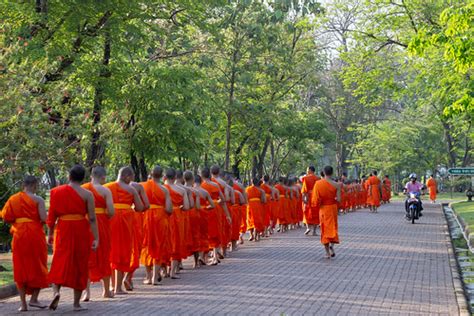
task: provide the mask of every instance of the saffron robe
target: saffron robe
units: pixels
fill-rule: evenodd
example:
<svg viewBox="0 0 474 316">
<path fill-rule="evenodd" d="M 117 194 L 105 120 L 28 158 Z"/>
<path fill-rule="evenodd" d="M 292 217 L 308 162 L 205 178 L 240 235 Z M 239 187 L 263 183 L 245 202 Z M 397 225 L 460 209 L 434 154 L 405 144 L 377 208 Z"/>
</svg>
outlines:
<svg viewBox="0 0 474 316">
<path fill-rule="evenodd" d="M 220 198 L 220 191 L 219 187 L 214 186 L 204 181 L 200 186 L 207 191 L 210 195 L 216 207 L 214 209 L 210 209 L 208 213 L 208 235 L 209 245 L 212 249 L 220 246 L 220 234 L 222 223 L 222 213 L 224 212 L 218 201 Z"/>
<path fill-rule="evenodd" d="M 11 245 L 12 251 L 14 281 L 19 289 L 24 289 L 27 294 L 32 294 L 33 289 L 47 288 L 49 285 L 47 277 L 48 276 L 47 259 L 47 248 L 45 235 L 38 211 L 38 204 L 24 192 L 20 192 L 11 196 L 4 206 L 1 215 L 4 221 L 12 224 L 10 231 L 13 237 Z"/>
<path fill-rule="evenodd" d="M 316 181 L 320 180 L 320 178 L 313 174 L 309 174 L 304 176 L 302 180 L 303 185 L 300 193 L 308 195 L 307 204 L 304 204 L 303 215 L 303 220 L 305 224 L 310 225 L 319 225 L 319 210 L 317 206 L 313 206 L 312 199 L 312 194 Z"/>
<path fill-rule="evenodd" d="M 132 207 L 134 200 L 134 196 L 120 187 L 119 183 L 114 182 L 104 185 L 111 190 L 115 210 L 115 214 L 110 221 L 111 237 L 111 252 L 110 256 L 111 266 L 112 269 L 124 272 L 129 272 L 133 271 L 131 266 L 134 237 L 134 230 L 135 226 L 134 217 L 135 216 Z"/>
<path fill-rule="evenodd" d="M 381 203 L 381 193 L 379 187 L 381 183 L 380 179 L 376 176 L 372 176 L 367 180 L 369 189 L 368 192 L 368 198 L 367 200 L 369 205 L 377 207 L 379 207 Z"/>
<path fill-rule="evenodd" d="M 431 178 L 427 180 L 426 186 L 428 187 L 430 199 L 431 201 L 435 201 L 436 200 L 437 192 L 437 184 L 435 179 Z"/>
<path fill-rule="evenodd" d="M 263 232 L 265 228 L 264 223 L 264 209 L 263 204 L 261 201 L 261 191 L 256 187 L 252 185 L 246 189 L 246 194 L 247 192 L 249 202 L 247 208 L 247 225 L 248 229 L 254 229 L 258 232 Z"/>
<path fill-rule="evenodd" d="M 50 205 L 47 223 L 50 228 L 55 227 L 55 231 L 52 263 L 48 278 L 50 283 L 72 288 L 76 290 L 84 290 L 87 286 L 89 272 L 88 265 L 91 248 L 91 237 L 89 221 L 86 219 L 87 209 L 86 203 L 78 193 L 70 185 L 61 185 L 51 190 L 50 195 Z"/>
<path fill-rule="evenodd" d="M 164 265 L 169 263 L 171 247 L 169 219 L 171 215 L 165 211 L 165 205 L 166 199 L 165 192 L 156 184 L 154 180 L 149 180 L 140 184 L 144 187 L 144 189 L 150 203 L 150 208 L 144 213 L 143 230 L 143 246 L 140 258 L 140 262 L 146 266 L 157 265 Z"/>
<path fill-rule="evenodd" d="M 89 259 L 89 278 L 91 282 L 97 282 L 104 278 L 104 277 L 111 276 L 110 258 L 111 246 L 111 235 L 109 218 L 107 212 L 106 200 L 97 192 L 92 183 L 85 183 L 82 187 L 90 191 L 94 195 L 95 211 L 99 235 L 99 246 L 96 250 L 91 252 Z"/>
<path fill-rule="evenodd" d="M 315 183 L 313 194 L 312 204 L 319 206 L 320 212 L 321 241 L 322 244 L 335 243 L 339 243 L 338 228 L 338 209 L 336 197 L 337 197 L 337 188 L 335 187 L 325 179 L 323 179 Z"/>
</svg>

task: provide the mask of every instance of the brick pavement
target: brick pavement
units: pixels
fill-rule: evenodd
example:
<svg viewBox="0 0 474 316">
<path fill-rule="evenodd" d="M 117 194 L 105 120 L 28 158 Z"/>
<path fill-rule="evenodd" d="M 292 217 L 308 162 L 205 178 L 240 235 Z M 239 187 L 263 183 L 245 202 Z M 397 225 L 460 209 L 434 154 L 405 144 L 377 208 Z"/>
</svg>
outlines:
<svg viewBox="0 0 474 316">
<path fill-rule="evenodd" d="M 247 243 L 216 267 L 204 267 L 194 271 L 186 264 L 180 280 L 164 280 L 162 285 L 153 287 L 141 285 L 139 278 L 135 281 L 137 289 L 128 295 L 108 300 L 99 298 L 99 286 L 93 286 L 93 301 L 83 304 L 90 309 L 80 315 L 186 315 L 260 314 L 275 315 L 381 315 L 390 314 L 413 315 L 457 315 L 458 311 L 448 259 L 445 220 L 439 208 L 426 208 L 424 217 L 415 226 L 402 220 L 402 204 L 392 204 L 381 208 L 377 215 L 362 211 L 338 217 L 342 244 L 336 247 L 337 257 L 332 260 L 326 260 L 318 237 L 304 236 L 302 229 L 276 235 L 260 242 Z M 63 289 L 63 296 L 56 314 L 72 313 L 70 289 Z M 18 303 L 18 297 L 0 302 L 0 311 L 2 315 L 15 313 Z M 44 301 L 52 295 L 49 290 L 41 295 Z M 29 315 L 44 315 L 52 313 L 46 312 L 29 312 Z M 144 276 L 142 269 L 136 278 Z"/>
</svg>

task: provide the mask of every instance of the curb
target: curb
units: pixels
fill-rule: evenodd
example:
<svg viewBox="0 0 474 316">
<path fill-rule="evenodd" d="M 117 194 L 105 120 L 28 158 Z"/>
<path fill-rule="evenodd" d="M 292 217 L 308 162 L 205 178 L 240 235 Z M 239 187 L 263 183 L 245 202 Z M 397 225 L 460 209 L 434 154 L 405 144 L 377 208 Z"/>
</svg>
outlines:
<svg viewBox="0 0 474 316">
<path fill-rule="evenodd" d="M 1 287 L 0 288 L 0 299 L 4 299 L 12 297 L 18 295 L 18 291 L 17 288 L 15 284 L 11 284 Z"/>
<path fill-rule="evenodd" d="M 470 311 L 470 307 L 467 298 L 462 277 L 460 273 L 460 267 L 457 258 L 454 253 L 454 247 L 451 236 L 450 229 L 450 224 L 443 207 L 447 206 L 447 204 L 441 204 L 441 210 L 443 214 L 447 224 L 443 227 L 446 229 L 445 232 L 446 240 L 448 244 L 447 248 L 448 252 L 449 260 L 453 282 L 454 290 L 458 306 L 459 311 L 459 315 L 471 315 Z"/>
</svg>

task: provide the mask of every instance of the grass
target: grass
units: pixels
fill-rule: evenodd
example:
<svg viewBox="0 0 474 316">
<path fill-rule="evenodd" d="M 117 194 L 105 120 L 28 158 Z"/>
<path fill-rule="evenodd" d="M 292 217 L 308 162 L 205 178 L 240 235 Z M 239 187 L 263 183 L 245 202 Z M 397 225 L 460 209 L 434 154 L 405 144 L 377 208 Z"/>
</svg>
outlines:
<svg viewBox="0 0 474 316">
<path fill-rule="evenodd" d="M 448 202 L 466 201 L 467 199 L 465 193 L 461 192 L 453 192 L 452 194 L 449 192 L 441 192 L 443 193 L 438 193 L 437 197 L 437 201 Z M 392 193 L 392 201 L 403 201 L 407 198 L 404 194 L 400 193 L 397 195 Z M 429 194 L 425 194 L 427 195 L 422 196 L 422 200 L 425 201 L 429 201 Z"/>
<path fill-rule="evenodd" d="M 7 271 L 4 271 L 0 272 L 0 286 L 3 286 L 8 285 L 14 283 L 13 279 L 13 275 L 12 262 L 10 261 L 2 261 L 1 264 L 3 267 L 7 269 Z"/>
<path fill-rule="evenodd" d="M 458 202 L 452 204 L 452 207 L 457 214 L 461 217 L 463 218 L 463 219 L 469 227 L 471 231 L 474 229 L 474 202 Z"/>
</svg>

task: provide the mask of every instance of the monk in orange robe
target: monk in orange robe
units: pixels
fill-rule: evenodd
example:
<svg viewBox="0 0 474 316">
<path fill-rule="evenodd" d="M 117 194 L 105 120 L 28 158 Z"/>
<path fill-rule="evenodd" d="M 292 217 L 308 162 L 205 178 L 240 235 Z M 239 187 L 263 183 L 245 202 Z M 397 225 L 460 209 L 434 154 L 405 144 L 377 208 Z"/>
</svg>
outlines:
<svg viewBox="0 0 474 316">
<path fill-rule="evenodd" d="M 260 240 L 261 233 L 263 233 L 265 228 L 264 223 L 264 210 L 263 206 L 266 201 L 265 191 L 260 188 L 260 180 L 255 177 L 252 181 L 252 185 L 247 188 L 246 191 L 248 197 L 247 216 L 247 226 L 250 232 L 250 237 L 249 241 L 253 240 L 258 241 Z"/>
<path fill-rule="evenodd" d="M 50 205 L 47 223 L 49 228 L 48 241 L 52 245 L 54 241 L 52 265 L 49 274 L 49 282 L 53 284 L 54 297 L 49 308 L 56 311 L 60 297 L 60 288 L 64 286 L 72 288 L 74 292 L 73 307 L 75 311 L 85 310 L 80 305 L 81 292 L 87 287 L 88 279 L 88 266 L 90 250 L 96 251 L 99 244 L 99 236 L 95 212 L 93 193 L 81 187 L 81 183 L 84 179 L 86 171 L 82 165 L 76 165 L 69 171 L 69 184 L 59 186 L 50 191 Z M 94 239 L 91 246 L 90 235 L 91 229 Z"/>
<path fill-rule="evenodd" d="M 307 173 L 302 179 L 302 187 L 301 192 L 304 206 L 303 215 L 304 213 L 303 220 L 307 228 L 305 232 L 305 236 L 312 232 L 312 236 L 316 235 L 316 230 L 319 225 L 319 210 L 317 206 L 313 206 L 312 199 L 312 192 L 315 184 L 320 178 L 315 175 L 315 167 L 311 165 L 307 169 Z"/>
<path fill-rule="evenodd" d="M 26 176 L 23 182 L 23 186 L 24 190 L 11 196 L 4 206 L 1 215 L 4 221 L 12 224 L 10 231 L 13 237 L 12 242 L 12 254 L 14 279 L 20 296 L 21 304 L 19 311 L 27 311 L 26 294 L 32 295 L 28 306 L 38 308 L 45 308 L 48 306 L 41 304 L 38 300 L 38 296 L 41 288 L 47 288 L 49 285 L 47 278 L 48 273 L 47 266 L 47 250 L 45 234 L 42 225 L 46 220 L 45 202 L 42 198 L 36 195 L 38 187 L 38 180 L 33 176 Z"/>
<path fill-rule="evenodd" d="M 265 235 L 267 237 L 269 236 L 271 220 L 271 209 L 272 203 L 271 205 L 272 197 L 272 189 L 269 184 L 270 180 L 270 179 L 268 175 L 264 175 L 262 179 L 263 183 L 260 185 L 261 189 L 265 192 L 266 200 L 266 204 L 265 202 L 263 206 L 264 208 L 264 217 Z"/>
<path fill-rule="evenodd" d="M 233 183 L 234 183 L 233 187 L 234 191 L 238 191 L 242 196 L 244 201 L 240 208 L 240 216 L 239 223 L 235 224 L 240 225 L 239 232 L 239 244 L 243 244 L 244 243 L 243 236 L 246 232 L 247 230 L 247 212 L 246 212 L 248 201 L 244 186 L 236 179 L 234 179 Z"/>
<path fill-rule="evenodd" d="M 218 184 L 211 180 L 211 173 L 209 168 L 206 167 L 201 170 L 201 177 L 203 181 L 201 187 L 209 193 L 216 206 L 215 211 L 211 211 L 208 215 L 208 227 L 209 245 L 213 252 L 213 259 L 210 264 L 212 265 L 216 265 L 220 262 L 218 256 L 218 251 L 221 245 L 221 233 L 223 224 L 222 221 L 222 214 L 225 214 L 227 216 L 226 220 L 230 222 L 231 219 L 228 213 L 226 214 L 223 208 L 225 205 L 225 198 Z"/>
<path fill-rule="evenodd" d="M 376 213 L 378 208 L 381 204 L 381 182 L 379 178 L 377 176 L 377 171 L 373 171 L 373 175 L 367 179 L 369 189 L 368 190 L 368 201 L 367 199 L 371 212 L 372 212 Z"/>
<path fill-rule="evenodd" d="M 278 217 L 280 210 L 280 201 L 279 190 L 275 188 L 275 180 L 270 180 L 270 185 L 272 192 L 271 209 L 271 228 L 270 233 L 273 234 L 275 228 L 278 221 Z"/>
<path fill-rule="evenodd" d="M 176 184 L 176 169 L 170 168 L 165 171 L 165 187 L 169 190 L 172 203 L 173 209 L 170 219 L 171 243 L 171 248 L 170 261 L 171 259 L 170 276 L 173 279 L 180 279 L 177 275 L 179 272 L 179 263 L 186 254 L 182 252 L 185 251 L 185 235 L 184 237 L 185 229 L 185 225 L 183 212 L 189 210 L 190 206 L 188 195 L 186 190 L 180 186 Z"/>
<path fill-rule="evenodd" d="M 211 180 L 216 183 L 217 183 L 224 197 L 224 203 L 222 205 L 223 212 L 221 214 L 221 221 L 222 223 L 220 235 L 221 241 L 221 246 L 222 252 L 218 253 L 219 258 L 223 259 L 226 255 L 228 245 L 230 241 L 231 228 L 232 224 L 231 207 L 234 203 L 234 199 L 233 188 L 229 186 L 226 182 L 221 176 L 221 171 L 219 166 L 213 165 L 210 170 L 212 176 Z"/>
<path fill-rule="evenodd" d="M 231 229 L 231 250 L 234 251 L 237 249 L 237 243 L 240 237 L 240 230 L 241 224 L 240 224 L 242 205 L 246 204 L 244 197 L 239 190 L 233 190 L 234 196 L 234 203 L 231 207 L 232 226 Z M 227 184 L 233 188 L 234 186 L 234 180 L 229 177 Z"/>
<path fill-rule="evenodd" d="M 288 205 L 287 199 L 289 198 L 289 194 L 287 189 L 285 185 L 284 186 L 285 180 L 283 177 L 280 177 L 278 182 L 275 186 L 275 187 L 279 192 L 279 206 L 278 221 L 279 227 L 277 231 L 281 231 L 282 232 L 286 231 L 289 223 L 287 220 L 287 214 L 286 216 Z"/>
<path fill-rule="evenodd" d="M 110 265 L 111 236 L 109 219 L 113 217 L 114 211 L 112 195 L 109 189 L 104 187 L 106 179 L 106 172 L 103 167 L 97 166 L 92 169 L 91 176 L 91 182 L 84 184 L 82 187 L 90 191 L 94 197 L 96 215 L 99 234 L 100 245 L 95 252 L 91 252 L 89 260 L 89 281 L 96 282 L 102 281 L 103 290 L 102 295 L 105 298 L 111 298 L 113 296 L 110 290 L 110 283 L 112 271 Z M 89 283 L 83 297 L 83 301 L 89 301 L 90 297 L 90 288 Z"/>
<path fill-rule="evenodd" d="M 193 268 L 200 266 L 199 260 L 200 256 L 199 254 L 200 250 L 200 242 L 201 238 L 200 221 L 201 199 L 198 190 L 194 188 L 194 174 L 190 171 L 185 171 L 184 174 L 185 186 L 189 188 L 192 194 L 191 195 L 192 203 L 190 203 L 191 208 L 188 212 L 189 216 L 189 233 L 190 244 L 188 252 L 194 256 L 194 261 Z"/>
<path fill-rule="evenodd" d="M 134 288 L 133 279 L 134 272 L 139 268 L 140 262 L 140 258 L 143 246 L 143 242 L 144 234 L 143 236 L 144 216 L 147 209 L 148 211 L 150 204 L 148 198 L 143 187 L 140 183 L 134 182 L 133 181 L 129 184 L 137 191 L 142 202 L 143 208 L 140 212 L 134 212 L 133 227 L 133 245 L 131 257 L 131 264 L 130 271 L 125 273 L 124 285 L 127 291 L 133 291 Z"/>
<path fill-rule="evenodd" d="M 173 211 L 170 193 L 167 188 L 160 183 L 163 173 L 163 169 L 159 166 L 155 166 L 151 173 L 151 179 L 141 183 L 148 198 L 150 205 L 149 209 L 144 213 L 143 238 L 143 246 L 140 258 L 141 263 L 146 267 L 146 276 L 143 283 L 147 285 L 157 285 L 162 279 L 160 270 L 168 264 L 170 257 L 171 248 L 169 218 Z"/>
<path fill-rule="evenodd" d="M 432 203 L 434 203 L 436 202 L 437 190 L 437 183 L 435 179 L 434 180 L 433 175 L 430 175 L 429 179 L 427 181 L 426 186 L 428 187 L 430 199 Z"/>
<path fill-rule="evenodd" d="M 206 265 L 208 258 L 208 253 L 210 248 L 209 237 L 209 212 L 215 212 L 215 208 L 216 206 L 210 194 L 205 190 L 201 186 L 202 182 L 202 178 L 198 175 L 196 175 L 194 185 L 199 195 L 201 208 L 200 213 L 200 233 L 201 239 L 199 245 L 199 265 Z"/>
<path fill-rule="evenodd" d="M 324 245 L 326 253 L 326 258 L 330 259 L 331 257 L 335 257 L 334 244 L 339 244 L 338 229 L 338 202 L 340 202 L 341 190 L 341 184 L 334 182 L 331 178 L 333 174 L 333 169 L 330 165 L 323 168 L 325 178 L 316 182 L 313 191 L 312 204 L 319 206 L 320 212 L 321 238 L 321 243 Z"/>
<path fill-rule="evenodd" d="M 388 175 L 385 175 L 385 176 L 382 182 L 382 203 L 389 203 L 391 198 L 391 182 Z"/>
<path fill-rule="evenodd" d="M 195 201 L 195 197 L 191 188 L 185 185 L 184 173 L 180 170 L 176 170 L 176 177 L 175 184 L 186 192 L 188 198 L 189 204 L 189 210 L 183 210 L 183 208 L 181 213 L 184 230 L 182 235 L 183 237 L 182 248 L 180 252 L 182 254 L 182 258 L 179 261 L 179 271 L 183 269 L 182 261 L 188 257 L 192 254 L 191 248 L 193 247 L 193 240 L 191 230 L 191 214 L 194 208 Z"/>
<path fill-rule="evenodd" d="M 139 194 L 135 188 L 131 184 L 134 178 L 134 170 L 130 167 L 122 167 L 119 172 L 117 181 L 106 184 L 105 187 L 111 191 L 114 204 L 115 213 L 114 217 L 110 220 L 111 238 L 111 251 L 110 256 L 111 268 L 114 270 L 113 279 L 114 294 L 120 295 L 125 293 L 122 288 L 122 284 L 127 288 L 131 288 L 131 284 L 125 284 L 124 274 L 132 271 L 132 259 L 134 248 L 134 221 L 135 217 L 134 212 L 140 212 L 144 210 L 144 206 Z"/>
</svg>

